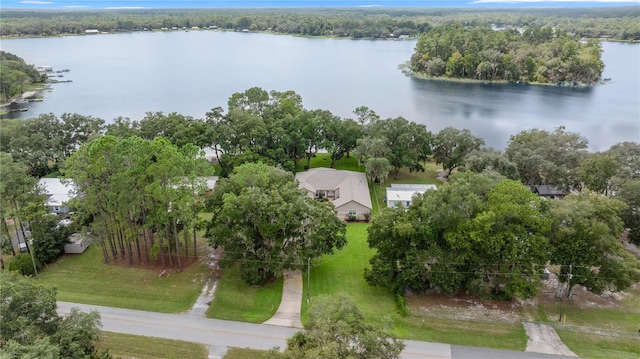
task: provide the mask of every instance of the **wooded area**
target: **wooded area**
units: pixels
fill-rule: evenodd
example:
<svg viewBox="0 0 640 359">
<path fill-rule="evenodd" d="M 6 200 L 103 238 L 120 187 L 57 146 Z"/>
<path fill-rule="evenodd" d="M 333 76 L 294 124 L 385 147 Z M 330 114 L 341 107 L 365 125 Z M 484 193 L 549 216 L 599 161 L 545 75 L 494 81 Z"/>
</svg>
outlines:
<svg viewBox="0 0 640 359">
<path fill-rule="evenodd" d="M 551 27 L 530 27 L 520 32 L 514 29 L 498 31 L 491 29 L 484 29 L 465 27 L 458 22 L 450 25 L 434 28 L 421 35 L 416 46 L 416 50 L 411 59 L 412 71 L 432 77 L 458 78 L 491 81 L 529 82 L 562 84 L 566 82 L 570 85 L 597 83 L 600 79 L 605 66 L 601 58 L 602 52 L 599 41 L 592 39 L 581 43 L 580 38 Z"/>
<path fill-rule="evenodd" d="M 34 66 L 28 64 L 21 58 L 13 54 L 4 51 L 0 51 L 0 103 L 6 103 L 21 96 L 29 84 L 42 82 L 46 80 L 46 75 L 40 74 Z"/>
<path fill-rule="evenodd" d="M 466 26 L 487 28 L 491 24 L 501 27 L 554 27 L 562 31 L 574 33 L 579 37 L 594 38 L 603 37 L 626 41 L 640 41 L 640 6 L 629 7 L 557 9 L 482 9 L 410 8 L 400 9 L 374 8 L 340 9 L 321 8 L 317 9 L 162 9 L 96 10 L 26 10 L 4 9 L 0 22 L 0 36 L 52 36 L 68 34 L 82 34 L 85 30 L 92 29 L 104 32 L 135 31 L 192 28 L 207 29 L 212 28 L 234 31 L 249 30 L 308 36 L 330 36 L 334 37 L 384 39 L 398 38 L 402 35 L 415 36 L 436 26 L 458 22 Z"/>
</svg>

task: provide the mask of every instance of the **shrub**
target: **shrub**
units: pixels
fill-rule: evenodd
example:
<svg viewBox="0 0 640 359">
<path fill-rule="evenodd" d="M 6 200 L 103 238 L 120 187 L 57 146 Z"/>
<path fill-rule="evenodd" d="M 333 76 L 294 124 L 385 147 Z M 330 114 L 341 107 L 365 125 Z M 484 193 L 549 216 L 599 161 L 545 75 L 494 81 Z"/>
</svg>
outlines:
<svg viewBox="0 0 640 359">
<path fill-rule="evenodd" d="M 31 256 L 29 253 L 20 253 L 13 257 L 9 265 L 9 271 L 15 271 L 25 276 L 31 276 L 35 275 L 35 273 Z M 39 262 L 37 258 L 34 258 L 35 264 L 38 269 L 41 267 L 41 263 Z"/>
</svg>

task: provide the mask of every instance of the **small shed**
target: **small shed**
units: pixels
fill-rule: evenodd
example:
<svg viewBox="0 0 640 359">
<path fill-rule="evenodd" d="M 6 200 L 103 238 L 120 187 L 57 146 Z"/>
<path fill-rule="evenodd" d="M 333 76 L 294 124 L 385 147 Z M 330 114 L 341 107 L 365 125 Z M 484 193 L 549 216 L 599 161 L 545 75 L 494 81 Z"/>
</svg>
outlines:
<svg viewBox="0 0 640 359">
<path fill-rule="evenodd" d="M 438 188 L 432 184 L 391 184 L 391 187 L 386 187 L 386 197 L 387 207 L 392 208 L 398 207 L 401 203 L 405 208 L 411 205 L 413 197 L 417 194 L 422 194 L 429 190 L 435 190 Z"/>
<path fill-rule="evenodd" d="M 69 238 L 69 243 L 64 245 L 64 252 L 67 254 L 80 254 L 84 252 L 88 247 L 91 241 L 89 236 L 77 233 L 73 233 Z"/>
</svg>

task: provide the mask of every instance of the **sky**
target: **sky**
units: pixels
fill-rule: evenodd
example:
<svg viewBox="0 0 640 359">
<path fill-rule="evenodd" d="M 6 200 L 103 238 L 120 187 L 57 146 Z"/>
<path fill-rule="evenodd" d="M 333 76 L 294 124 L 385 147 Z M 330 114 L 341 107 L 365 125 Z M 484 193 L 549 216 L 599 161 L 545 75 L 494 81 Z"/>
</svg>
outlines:
<svg viewBox="0 0 640 359">
<path fill-rule="evenodd" d="M 292 8 L 363 7 L 436 7 L 493 8 L 539 8 L 543 7 L 558 8 L 621 6 L 640 5 L 640 0 L 593 0 L 589 1 L 575 0 L 451 0 L 447 1 L 437 0 L 290 0 L 188 0 L 184 1 L 176 0 L 1 0 L 0 8 L 43 9 L 134 9 L 183 8 Z"/>
</svg>

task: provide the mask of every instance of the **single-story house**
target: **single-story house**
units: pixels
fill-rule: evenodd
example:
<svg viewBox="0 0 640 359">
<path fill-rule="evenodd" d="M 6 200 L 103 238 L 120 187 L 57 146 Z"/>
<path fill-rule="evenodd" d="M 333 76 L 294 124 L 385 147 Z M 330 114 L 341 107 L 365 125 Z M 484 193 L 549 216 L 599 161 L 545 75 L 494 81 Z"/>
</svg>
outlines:
<svg viewBox="0 0 640 359">
<path fill-rule="evenodd" d="M 530 188 L 532 192 L 543 198 L 556 198 L 561 199 L 568 195 L 569 191 L 550 185 L 532 185 Z"/>
<path fill-rule="evenodd" d="M 386 197 L 387 207 L 392 208 L 398 207 L 401 203 L 405 208 L 410 206 L 412 202 L 413 197 L 417 194 L 424 194 L 428 190 L 435 190 L 438 188 L 432 184 L 391 184 L 391 187 L 386 187 Z"/>
<path fill-rule="evenodd" d="M 309 196 L 316 199 L 325 199 L 332 202 L 336 209 L 338 218 L 347 219 L 353 216 L 358 220 L 366 220 L 372 209 L 372 204 L 369 192 L 368 182 L 364 173 L 360 172 L 341 170 L 337 170 L 329 168 L 316 168 L 303 172 L 297 173 L 296 178 L 299 183 L 299 187 L 306 190 Z"/>
<path fill-rule="evenodd" d="M 44 191 L 47 197 L 46 205 L 49 209 L 49 213 L 60 214 L 68 213 L 69 209 L 68 204 L 69 200 L 75 197 L 77 190 L 72 180 L 65 180 L 64 184 L 60 178 L 43 178 L 39 180 L 39 185 Z"/>
</svg>

